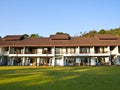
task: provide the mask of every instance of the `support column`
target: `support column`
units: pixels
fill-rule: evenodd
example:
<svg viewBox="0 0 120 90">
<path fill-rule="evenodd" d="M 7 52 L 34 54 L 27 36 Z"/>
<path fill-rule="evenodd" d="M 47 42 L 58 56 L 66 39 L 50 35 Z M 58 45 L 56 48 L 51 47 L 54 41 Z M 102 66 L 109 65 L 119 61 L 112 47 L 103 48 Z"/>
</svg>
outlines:
<svg viewBox="0 0 120 90">
<path fill-rule="evenodd" d="M 40 58 L 37 58 L 37 66 L 40 66 Z"/>
<path fill-rule="evenodd" d="M 14 59 L 10 57 L 9 56 L 8 65 L 13 66 L 14 64 Z"/>
<path fill-rule="evenodd" d="M 91 60 L 91 65 L 96 65 L 96 61 L 94 57 L 92 57 Z"/>
<path fill-rule="evenodd" d="M 79 58 L 79 66 L 81 66 L 81 58 Z"/>
<path fill-rule="evenodd" d="M 88 67 L 90 64 L 90 60 L 91 59 L 87 58 Z"/>
<path fill-rule="evenodd" d="M 77 54 L 80 54 L 80 47 L 78 46 L 77 50 Z"/>
<path fill-rule="evenodd" d="M 8 54 L 10 54 L 10 46 L 8 49 Z"/>
<path fill-rule="evenodd" d="M 25 60 L 24 66 L 25 64 L 27 67 L 28 63 L 28 60 L 29 62 L 28 57 L 26 57 Z"/>
<path fill-rule="evenodd" d="M 25 54 L 25 48 L 24 46 L 21 52 L 23 53 L 21 54 Z"/>
<path fill-rule="evenodd" d="M 14 63 L 14 60 L 12 58 L 11 60 L 11 64 L 13 67 Z"/>
<path fill-rule="evenodd" d="M 95 47 L 93 46 L 90 52 L 92 54 L 96 53 L 95 52 Z"/>
<path fill-rule="evenodd" d="M 52 66 L 55 66 L 55 57 L 53 57 L 52 60 Z"/>
<path fill-rule="evenodd" d="M 25 66 L 25 57 L 23 57 L 22 64 L 22 66 Z"/>
<path fill-rule="evenodd" d="M 0 56 L 0 65 L 2 65 L 2 56 Z"/>
<path fill-rule="evenodd" d="M 67 57 L 64 57 L 64 66 L 67 66 Z"/>
<path fill-rule="evenodd" d="M 63 55 L 60 63 L 61 66 L 64 66 L 64 57 Z"/>
<path fill-rule="evenodd" d="M 81 59 L 79 57 L 77 59 L 76 57 L 76 62 L 80 67 Z"/>
</svg>

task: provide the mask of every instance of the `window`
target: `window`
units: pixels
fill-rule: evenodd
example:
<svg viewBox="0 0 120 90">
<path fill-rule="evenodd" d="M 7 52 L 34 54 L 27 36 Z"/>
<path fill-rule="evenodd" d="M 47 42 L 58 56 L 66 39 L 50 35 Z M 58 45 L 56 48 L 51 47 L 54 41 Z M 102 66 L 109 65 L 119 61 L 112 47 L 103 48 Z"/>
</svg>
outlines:
<svg viewBox="0 0 120 90">
<path fill-rule="evenodd" d="M 80 47 L 80 53 L 90 53 L 90 48 L 88 47 Z"/>
<path fill-rule="evenodd" d="M 60 48 L 55 48 L 55 54 L 60 54 Z"/>
<path fill-rule="evenodd" d="M 52 52 L 51 53 L 51 48 L 43 48 L 43 54 L 51 54 Z"/>
</svg>

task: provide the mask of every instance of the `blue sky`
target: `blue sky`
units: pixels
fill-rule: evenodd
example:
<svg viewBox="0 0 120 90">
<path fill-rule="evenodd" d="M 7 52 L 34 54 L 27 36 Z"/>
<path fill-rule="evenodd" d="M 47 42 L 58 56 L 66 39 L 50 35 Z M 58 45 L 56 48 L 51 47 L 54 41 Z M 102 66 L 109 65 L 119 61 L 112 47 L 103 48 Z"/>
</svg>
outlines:
<svg viewBox="0 0 120 90">
<path fill-rule="evenodd" d="M 75 36 L 80 34 L 80 32 L 87 32 L 91 30 L 95 30 L 106 29 L 116 28 L 120 27 L 120 0 L 0 0 L 0 36 L 11 35 L 16 34 L 14 35 L 21 34 L 28 34 L 37 33 L 42 36 L 49 36 L 50 34 L 54 34 L 57 32 L 64 32 L 70 34 L 71 36 Z"/>
</svg>

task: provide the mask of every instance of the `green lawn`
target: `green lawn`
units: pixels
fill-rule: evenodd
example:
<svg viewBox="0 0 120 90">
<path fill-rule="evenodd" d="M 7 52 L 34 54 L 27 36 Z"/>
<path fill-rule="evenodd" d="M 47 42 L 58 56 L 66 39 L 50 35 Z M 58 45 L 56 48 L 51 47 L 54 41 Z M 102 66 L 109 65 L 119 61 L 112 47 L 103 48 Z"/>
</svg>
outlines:
<svg viewBox="0 0 120 90">
<path fill-rule="evenodd" d="M 120 66 L 93 66 L 81 67 L 77 66 L 71 67 L 48 67 L 22 66 L 0 66 L 0 90 L 120 90 Z"/>
</svg>

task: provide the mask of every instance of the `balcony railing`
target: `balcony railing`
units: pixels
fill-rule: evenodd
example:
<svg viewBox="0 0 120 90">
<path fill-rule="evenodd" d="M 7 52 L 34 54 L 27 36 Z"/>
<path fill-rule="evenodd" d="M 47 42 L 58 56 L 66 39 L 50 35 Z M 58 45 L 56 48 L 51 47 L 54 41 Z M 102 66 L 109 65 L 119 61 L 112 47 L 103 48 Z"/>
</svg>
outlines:
<svg viewBox="0 0 120 90">
<path fill-rule="evenodd" d="M 84 51 L 80 51 L 80 54 L 90 54 L 90 52 Z"/>
<path fill-rule="evenodd" d="M 43 49 L 42 54 L 52 54 L 52 51 L 44 51 Z"/>
<path fill-rule="evenodd" d="M 3 54 L 9 54 L 9 51 L 4 51 Z"/>
<path fill-rule="evenodd" d="M 25 52 L 25 54 L 37 54 L 37 52 Z"/>
<path fill-rule="evenodd" d="M 94 53 L 108 53 L 108 51 L 97 51 Z"/>
<path fill-rule="evenodd" d="M 66 52 L 66 54 L 75 54 L 77 52 L 74 51 L 72 52 Z"/>
<path fill-rule="evenodd" d="M 10 54 L 23 54 L 23 52 L 19 51 L 10 51 Z"/>
</svg>

